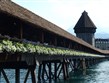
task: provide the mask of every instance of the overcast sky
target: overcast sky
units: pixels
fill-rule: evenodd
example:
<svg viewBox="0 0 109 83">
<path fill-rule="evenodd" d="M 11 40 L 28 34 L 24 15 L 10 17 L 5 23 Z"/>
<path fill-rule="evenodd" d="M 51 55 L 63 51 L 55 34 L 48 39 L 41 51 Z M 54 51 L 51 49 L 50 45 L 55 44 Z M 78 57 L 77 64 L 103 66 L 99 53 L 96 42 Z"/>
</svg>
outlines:
<svg viewBox="0 0 109 83">
<path fill-rule="evenodd" d="M 77 22 L 81 15 L 84 10 L 86 10 L 87 11 L 89 16 L 96 26 L 97 27 L 97 31 L 98 33 L 100 32 L 104 32 L 109 33 L 109 0 L 11 0 L 18 4 L 35 13 L 51 22 L 57 25 L 66 30 L 70 30 L 68 29 L 70 28 L 74 29 L 73 28 Z"/>
</svg>

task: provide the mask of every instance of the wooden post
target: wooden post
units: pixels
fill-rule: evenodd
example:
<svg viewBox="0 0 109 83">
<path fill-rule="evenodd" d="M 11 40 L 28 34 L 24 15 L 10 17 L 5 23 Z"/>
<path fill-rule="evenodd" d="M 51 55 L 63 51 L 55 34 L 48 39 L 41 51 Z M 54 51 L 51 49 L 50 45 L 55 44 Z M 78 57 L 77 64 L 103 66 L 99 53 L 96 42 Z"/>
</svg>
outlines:
<svg viewBox="0 0 109 83">
<path fill-rule="evenodd" d="M 38 70 L 38 80 L 41 80 L 41 74 L 42 68 L 42 64 L 40 64 Z"/>
<path fill-rule="evenodd" d="M 35 72 L 35 68 L 31 68 L 30 71 L 31 69 L 31 75 L 32 83 L 36 83 L 36 77 Z"/>
<path fill-rule="evenodd" d="M 25 83 L 27 82 L 27 79 L 29 75 L 30 70 L 28 69 L 24 82 Z"/>
<path fill-rule="evenodd" d="M 55 35 L 55 37 L 54 40 L 55 38 L 54 43 L 56 47 L 57 45 L 57 37 Z"/>
<path fill-rule="evenodd" d="M 83 57 L 82 62 L 82 68 L 85 69 L 86 69 L 85 57 L 84 59 Z"/>
<path fill-rule="evenodd" d="M 23 30 L 22 23 L 20 23 L 20 39 L 24 38 L 23 37 Z"/>
<path fill-rule="evenodd" d="M 64 61 L 62 65 L 63 69 L 63 78 L 65 81 L 67 76 L 66 75 L 66 70 Z"/>
<path fill-rule="evenodd" d="M 41 43 L 44 43 L 44 32 L 42 30 L 41 35 Z"/>
<path fill-rule="evenodd" d="M 63 41 L 63 46 L 66 47 L 66 43 L 64 38 Z"/>
<path fill-rule="evenodd" d="M 63 58 L 62 66 L 63 72 L 63 76 L 64 80 L 66 80 L 68 76 L 67 75 L 67 71 L 66 67 L 67 69 L 65 61 Z"/>
<path fill-rule="evenodd" d="M 89 68 L 90 67 L 89 60 L 89 59 L 84 60 L 86 61 L 86 67 Z"/>
<path fill-rule="evenodd" d="M 20 69 L 15 69 L 15 83 L 20 83 Z"/>
<path fill-rule="evenodd" d="M 70 41 L 69 44 L 68 48 L 71 48 L 72 47 L 72 43 Z"/>
<path fill-rule="evenodd" d="M 77 60 L 75 58 L 73 61 L 74 67 L 73 65 L 75 71 L 76 69 L 77 71 Z"/>
<path fill-rule="evenodd" d="M 52 70 L 51 66 L 51 62 L 49 62 L 49 80 L 51 80 L 52 73 L 51 70 Z"/>
<path fill-rule="evenodd" d="M 57 63 L 55 61 L 54 66 L 54 77 L 56 81 L 57 79 Z"/>
<path fill-rule="evenodd" d="M 43 67 L 42 72 L 42 78 L 44 81 L 44 77 L 45 67 L 45 63 L 42 63 Z"/>
<path fill-rule="evenodd" d="M 77 69 L 81 69 L 82 68 L 83 70 L 83 59 L 81 58 L 80 57 L 77 61 Z"/>
<path fill-rule="evenodd" d="M 65 66 L 66 64 L 66 70 L 67 78 L 69 78 L 69 68 L 68 70 L 69 66 L 68 60 L 67 59 Z"/>
</svg>

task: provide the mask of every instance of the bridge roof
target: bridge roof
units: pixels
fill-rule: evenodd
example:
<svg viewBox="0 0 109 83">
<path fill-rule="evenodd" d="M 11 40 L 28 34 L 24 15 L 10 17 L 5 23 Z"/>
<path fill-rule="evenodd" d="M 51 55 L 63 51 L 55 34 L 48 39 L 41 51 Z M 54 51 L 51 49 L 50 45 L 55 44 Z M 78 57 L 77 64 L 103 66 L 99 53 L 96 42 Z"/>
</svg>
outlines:
<svg viewBox="0 0 109 83">
<path fill-rule="evenodd" d="M 103 53 L 109 53 L 108 51 L 104 51 L 99 49 L 96 49 L 96 48 L 92 46 L 80 39 L 74 36 L 61 28 L 54 24 L 35 14 L 28 10 L 16 4 L 10 0 L 0 0 L 0 12 L 2 12 L 12 16 L 21 20 L 29 23 L 36 26 L 39 26 L 40 28 L 48 30 L 50 32 L 54 33 L 63 37 L 69 39 L 82 45 L 90 48 L 96 51 Z"/>
<path fill-rule="evenodd" d="M 85 11 L 84 11 L 81 16 L 74 28 L 96 28 L 96 27 L 88 15 L 89 14 Z"/>
</svg>

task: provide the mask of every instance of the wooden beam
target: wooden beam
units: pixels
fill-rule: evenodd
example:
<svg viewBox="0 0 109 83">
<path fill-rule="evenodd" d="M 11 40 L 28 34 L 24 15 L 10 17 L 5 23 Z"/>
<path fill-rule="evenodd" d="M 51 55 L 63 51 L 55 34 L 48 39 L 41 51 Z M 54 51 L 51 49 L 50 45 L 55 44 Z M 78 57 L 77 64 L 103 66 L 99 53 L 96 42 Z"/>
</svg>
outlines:
<svg viewBox="0 0 109 83">
<path fill-rule="evenodd" d="M 62 69 L 63 67 L 62 67 L 62 63 L 60 63 L 60 65 L 58 66 L 59 68 L 57 69 L 58 72 L 58 69 L 60 69 L 57 76 L 59 78 L 60 75 L 62 71 Z M 61 68 L 60 67 L 61 67 Z"/>
<path fill-rule="evenodd" d="M 57 46 L 57 37 L 55 35 L 54 41 L 54 45 Z"/>
<path fill-rule="evenodd" d="M 32 83 L 36 83 L 36 77 L 35 72 L 35 68 L 31 68 L 31 75 Z"/>
<path fill-rule="evenodd" d="M 63 72 L 63 76 L 64 80 L 66 80 L 68 76 L 67 75 L 67 68 L 65 60 L 63 60 L 62 65 Z"/>
<path fill-rule="evenodd" d="M 6 82 L 6 83 L 10 83 L 8 79 L 4 70 L 2 69 L 0 69 L 0 70 L 3 75 Z"/>
<path fill-rule="evenodd" d="M 20 39 L 24 38 L 23 37 L 23 30 L 22 23 L 20 23 Z"/>
<path fill-rule="evenodd" d="M 69 41 L 68 48 L 71 49 L 72 45 L 71 41 Z"/>
<path fill-rule="evenodd" d="M 29 68 L 28 70 L 24 81 L 24 83 L 26 83 L 30 72 Z"/>
<path fill-rule="evenodd" d="M 41 43 L 44 43 L 44 31 L 42 31 L 41 34 Z"/>
<path fill-rule="evenodd" d="M 20 69 L 15 69 L 15 83 L 20 83 Z"/>
<path fill-rule="evenodd" d="M 41 80 L 41 74 L 42 68 L 42 64 L 40 64 L 38 70 L 38 80 Z"/>
<path fill-rule="evenodd" d="M 44 79 L 44 75 L 45 69 L 45 63 L 42 63 L 43 66 L 42 71 L 42 79 Z"/>
<path fill-rule="evenodd" d="M 55 61 L 54 66 L 54 79 L 57 80 L 57 63 Z"/>
<path fill-rule="evenodd" d="M 74 70 L 77 70 L 77 59 L 73 59 L 73 66 Z"/>
<path fill-rule="evenodd" d="M 84 69 L 86 69 L 86 65 L 85 58 L 83 58 L 82 61 L 82 69 L 86 70 Z"/>
<path fill-rule="evenodd" d="M 51 80 L 52 72 L 51 73 L 52 69 L 51 66 L 51 62 L 49 62 L 49 80 Z"/>
</svg>

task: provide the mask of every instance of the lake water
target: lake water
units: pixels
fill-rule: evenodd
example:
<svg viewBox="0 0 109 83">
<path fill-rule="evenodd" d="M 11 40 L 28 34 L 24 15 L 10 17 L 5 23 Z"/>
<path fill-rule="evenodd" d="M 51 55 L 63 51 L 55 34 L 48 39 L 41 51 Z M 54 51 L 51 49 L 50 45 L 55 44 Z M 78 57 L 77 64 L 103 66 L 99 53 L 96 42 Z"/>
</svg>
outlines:
<svg viewBox="0 0 109 83">
<path fill-rule="evenodd" d="M 62 79 L 61 79 L 56 82 L 52 81 L 51 83 L 109 83 L 109 61 L 106 61 L 102 62 L 91 67 L 85 71 L 81 71 L 81 70 L 74 72 L 70 72 L 70 78 L 69 79 L 65 81 Z M 10 78 L 10 83 L 15 83 L 14 77 L 15 75 L 14 74 L 14 70 L 5 70 L 7 75 L 8 75 L 9 80 Z M 26 70 L 22 70 L 21 73 L 21 78 L 20 76 L 21 80 L 20 79 L 21 83 L 23 83 L 24 78 L 25 74 L 25 72 L 28 72 Z M 3 78 L 2 73 L 0 76 L 1 76 L 0 81 L 0 83 L 6 83 Z M 29 79 L 27 83 L 31 83 L 30 77 L 31 78 L 30 76 Z M 50 83 L 47 81 L 43 82 L 40 83 Z"/>
</svg>

